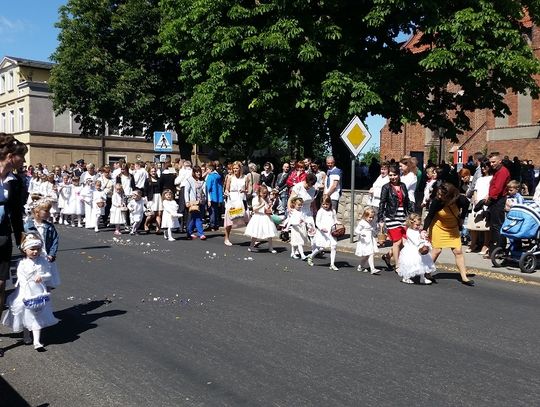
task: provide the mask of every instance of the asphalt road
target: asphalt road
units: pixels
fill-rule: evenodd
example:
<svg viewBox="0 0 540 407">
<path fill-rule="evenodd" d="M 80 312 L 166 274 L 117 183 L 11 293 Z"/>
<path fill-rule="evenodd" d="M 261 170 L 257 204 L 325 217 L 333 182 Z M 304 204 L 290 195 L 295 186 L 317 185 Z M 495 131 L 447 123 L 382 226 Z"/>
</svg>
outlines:
<svg viewBox="0 0 540 407">
<path fill-rule="evenodd" d="M 38 353 L 1 327 L 0 345 L 8 348 L 0 364 L 0 406 L 26 406 L 352 406 L 539 406 L 540 394 L 540 287 L 476 278 L 477 287 L 461 286 L 453 274 L 442 274 L 437 286 L 403 285 L 392 272 L 376 276 L 357 272 L 354 255 L 338 254 L 339 272 L 328 270 L 328 259 L 317 260 L 314 268 L 288 256 L 289 252 L 271 253 L 247 253 L 247 246 L 224 247 L 221 235 L 202 241 L 169 242 L 158 236 L 124 236 L 115 242 L 111 232 L 96 234 L 88 230 L 59 228 L 62 241 L 58 259 L 63 285 L 53 292 L 53 306 L 61 323 L 43 332 L 46 353 Z M 232 241 L 243 241 L 238 235 Z"/>
</svg>

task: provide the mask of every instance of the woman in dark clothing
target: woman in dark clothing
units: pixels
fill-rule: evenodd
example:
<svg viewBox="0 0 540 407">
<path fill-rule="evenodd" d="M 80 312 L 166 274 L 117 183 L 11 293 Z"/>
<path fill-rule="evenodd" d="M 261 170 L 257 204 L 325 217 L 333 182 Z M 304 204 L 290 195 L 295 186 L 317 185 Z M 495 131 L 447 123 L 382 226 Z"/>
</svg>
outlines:
<svg viewBox="0 0 540 407">
<path fill-rule="evenodd" d="M 435 263 L 443 248 L 451 248 L 455 257 L 456 265 L 460 273 L 462 283 L 469 286 L 473 286 L 474 282 L 467 277 L 460 232 L 469 207 L 469 200 L 464 196 L 459 194 L 459 190 L 453 185 L 449 183 L 443 183 L 438 189 L 435 198 L 430 205 L 428 214 L 424 222 L 424 231 L 429 230 L 429 235 L 433 246 L 432 255 L 433 260 Z"/>
<path fill-rule="evenodd" d="M 405 220 L 408 215 L 413 212 L 413 203 L 410 201 L 406 185 L 400 181 L 400 172 L 397 166 L 391 165 L 388 169 L 388 175 L 390 182 L 382 186 L 378 216 L 378 222 L 381 227 L 384 223 L 388 231 L 388 234 L 393 243 L 391 251 L 382 256 L 388 268 L 393 268 L 390 260 L 393 256 L 396 267 L 399 263 L 399 255 L 402 245 L 402 240 L 406 235 Z"/>
<path fill-rule="evenodd" d="M 161 220 L 161 216 L 163 209 L 160 186 L 156 168 L 153 167 L 148 170 L 148 176 L 145 181 L 144 188 L 144 193 L 147 199 L 147 207 L 152 214 L 147 216 L 144 225 L 144 230 L 148 233 L 151 225 L 154 221 L 156 224 L 156 231 L 159 231 Z"/>
<path fill-rule="evenodd" d="M 25 192 L 23 181 L 18 175 L 13 174 L 12 170 L 20 170 L 25 161 L 24 157 L 28 151 L 27 146 L 16 139 L 11 135 L 0 133 L 0 319 L 4 307 L 5 297 L 5 288 L 6 282 L 9 278 L 10 268 L 12 253 L 12 233 L 14 236 L 16 245 L 20 246 L 23 229 L 23 207 L 24 203 L 23 199 Z M 4 350 L 0 347 L 0 357 L 4 355 Z"/>
<path fill-rule="evenodd" d="M 273 189 L 274 185 L 275 178 L 275 174 L 273 172 L 274 167 L 273 166 L 270 162 L 266 162 L 263 166 L 263 170 L 260 175 L 259 184 L 267 186 L 269 190 Z"/>
</svg>

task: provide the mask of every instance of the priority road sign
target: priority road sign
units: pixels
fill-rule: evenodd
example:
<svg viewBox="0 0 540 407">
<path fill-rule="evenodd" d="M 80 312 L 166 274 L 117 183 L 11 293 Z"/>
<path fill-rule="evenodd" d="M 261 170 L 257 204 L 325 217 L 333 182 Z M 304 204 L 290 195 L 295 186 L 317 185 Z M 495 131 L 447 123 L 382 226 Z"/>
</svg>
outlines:
<svg viewBox="0 0 540 407">
<path fill-rule="evenodd" d="M 154 134 L 154 151 L 162 153 L 168 152 L 172 152 L 172 133 L 164 131 L 155 131 Z"/>
<path fill-rule="evenodd" d="M 351 152 L 354 157 L 358 156 L 358 155 L 371 138 L 371 135 L 361 120 L 355 115 L 354 117 L 343 131 L 341 134 L 341 138 L 347 146 Z"/>
</svg>

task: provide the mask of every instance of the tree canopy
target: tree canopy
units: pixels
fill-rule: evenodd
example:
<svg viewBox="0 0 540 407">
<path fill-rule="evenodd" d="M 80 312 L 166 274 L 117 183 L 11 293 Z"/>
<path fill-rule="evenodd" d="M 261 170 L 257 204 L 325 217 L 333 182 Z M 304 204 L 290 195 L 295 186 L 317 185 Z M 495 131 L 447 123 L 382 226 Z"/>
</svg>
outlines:
<svg viewBox="0 0 540 407">
<path fill-rule="evenodd" d="M 265 147 L 287 148 L 292 155 L 300 151 L 309 155 L 326 143 L 331 143 L 334 156 L 349 157 L 338 135 L 354 114 L 364 118 L 370 113 L 390 118 L 392 130 L 398 131 L 404 122 L 418 122 L 432 129 L 444 128 L 446 136 L 452 138 L 470 126 L 465 112 L 479 108 L 487 108 L 502 113 L 509 112 L 503 97 L 507 89 L 538 96 L 540 90 L 533 77 L 540 72 L 540 65 L 526 39 L 530 32 L 525 20 L 537 21 L 540 10 L 539 0 L 466 0 L 449 2 L 445 0 L 346 0 L 330 2 L 323 0 L 109 0 L 71 0 L 60 10 L 60 46 L 52 58 L 60 64 L 52 71 L 55 107 L 58 111 L 69 109 L 76 113 L 84 128 L 94 126 L 96 118 L 106 120 L 118 117 L 138 122 L 169 121 L 190 142 L 239 151 L 247 156 L 251 151 Z M 413 33 L 423 33 L 409 46 L 403 47 L 403 37 Z"/>
</svg>

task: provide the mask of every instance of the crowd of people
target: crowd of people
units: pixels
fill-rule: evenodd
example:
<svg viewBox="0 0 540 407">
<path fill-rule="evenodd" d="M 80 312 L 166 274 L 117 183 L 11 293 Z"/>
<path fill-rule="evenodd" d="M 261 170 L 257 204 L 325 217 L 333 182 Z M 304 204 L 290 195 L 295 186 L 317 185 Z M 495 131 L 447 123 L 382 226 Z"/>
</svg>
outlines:
<svg viewBox="0 0 540 407">
<path fill-rule="evenodd" d="M 24 330 L 24 339 L 41 351 L 40 330 L 57 322 L 50 310 L 50 290 L 61 284 L 55 261 L 59 238 L 55 225 L 112 231 L 114 235 L 148 233 L 160 234 L 168 241 L 176 241 L 175 232 L 185 234 L 185 240 L 206 240 L 206 233 L 223 229 L 225 246 L 232 246 L 231 233 L 233 228 L 245 227 L 244 234 L 249 240 L 249 252 L 260 251 L 265 243 L 269 254 L 277 253 L 272 240 L 279 237 L 290 244 L 290 256 L 313 266 L 322 250 L 330 250 L 330 270 L 338 270 L 336 259 L 338 241 L 344 230 L 336 215 L 342 190 L 342 173 L 331 155 L 323 163 L 308 158 L 283 162 L 280 172 L 275 172 L 272 162 L 265 162 L 260 172 L 257 163 L 236 161 L 223 165 L 216 160 L 193 166 L 189 160 L 126 163 L 122 161 L 99 168 L 80 159 L 76 164 L 51 167 L 39 164 L 23 168 L 26 146 L 11 136 L 0 133 L 0 171 L 3 200 L 0 205 L 0 310 L 4 305 L 5 282 L 8 278 L 13 234 L 25 257 L 17 269 L 18 287 L 7 302 L 8 310 L 2 321 L 16 331 Z M 374 159 L 368 170 L 371 199 L 360 215 L 354 233 L 357 237 L 356 254 L 359 258 L 358 270 L 375 275 L 381 274 L 374 261 L 374 254 L 391 247 L 382 257 L 386 267 L 395 271 L 403 283 L 428 285 L 435 282 L 435 263 L 444 248 L 452 249 L 462 284 L 473 287 L 474 283 L 467 275 L 463 247 L 468 242 L 467 252 L 477 251 L 487 257 L 492 249 L 505 244 L 499 232 L 509 205 L 523 202 L 520 192 L 533 193 L 536 185 L 533 172 L 531 183 L 528 165 L 516 160 L 511 162 L 495 152 L 486 157 L 480 152 L 472 156 L 470 164 L 458 169 L 443 163 L 438 166 L 429 163 L 421 169 L 414 157 L 406 156 L 397 161 L 379 163 Z M 540 187 L 533 197 L 540 201 Z"/>
</svg>

